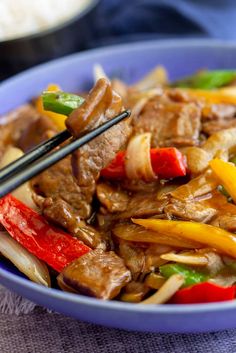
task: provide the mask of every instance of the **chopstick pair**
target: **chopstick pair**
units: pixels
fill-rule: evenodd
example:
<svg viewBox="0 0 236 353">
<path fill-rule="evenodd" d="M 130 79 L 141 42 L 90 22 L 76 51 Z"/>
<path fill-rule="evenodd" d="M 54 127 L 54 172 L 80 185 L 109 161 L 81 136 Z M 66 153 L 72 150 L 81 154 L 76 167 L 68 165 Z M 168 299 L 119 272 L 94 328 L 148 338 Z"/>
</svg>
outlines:
<svg viewBox="0 0 236 353">
<path fill-rule="evenodd" d="M 77 149 L 81 147 L 107 130 L 124 119 L 130 116 L 130 111 L 126 110 L 112 119 L 108 121 L 79 138 L 74 140 L 70 143 L 53 152 L 48 153 L 65 141 L 72 137 L 69 131 L 65 130 L 37 146 L 35 148 L 7 166 L 0 170 L 0 198 L 3 197 L 30 179 L 56 163 Z"/>
</svg>

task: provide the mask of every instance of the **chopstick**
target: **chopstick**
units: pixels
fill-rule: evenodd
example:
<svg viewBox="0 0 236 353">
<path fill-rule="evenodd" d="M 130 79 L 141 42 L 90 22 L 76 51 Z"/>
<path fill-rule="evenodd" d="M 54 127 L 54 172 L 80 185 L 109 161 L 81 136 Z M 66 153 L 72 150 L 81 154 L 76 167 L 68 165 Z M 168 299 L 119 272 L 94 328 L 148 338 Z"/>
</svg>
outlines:
<svg viewBox="0 0 236 353">
<path fill-rule="evenodd" d="M 67 129 L 53 138 L 41 144 L 22 158 L 22 157 L 11 164 L 8 169 L 9 175 L 6 171 L 7 167 L 0 171 L 1 178 L 0 183 L 0 198 L 6 195 L 30 179 L 56 163 L 77 149 L 84 145 L 124 119 L 130 116 L 130 111 L 126 110 L 112 119 L 111 119 L 90 132 L 55 151 L 50 153 L 46 153 L 59 145 L 58 144 L 64 141 L 72 135 L 66 133 Z M 16 170 L 14 166 L 22 168 L 22 164 L 18 161 L 24 161 L 23 165 L 26 166 L 26 169 Z M 40 152 L 38 154 L 38 147 Z M 35 162 L 31 164 L 32 160 Z M 46 146 L 45 151 L 44 146 Z"/>
<path fill-rule="evenodd" d="M 18 173 L 18 168 L 19 168 L 23 169 L 29 165 L 33 162 L 37 160 L 44 155 L 52 150 L 60 144 L 64 142 L 69 138 L 72 136 L 68 130 L 64 130 L 46 141 L 38 145 L 30 151 L 15 161 L 9 164 L 5 167 L 0 170 L 0 183 L 16 173 Z"/>
</svg>

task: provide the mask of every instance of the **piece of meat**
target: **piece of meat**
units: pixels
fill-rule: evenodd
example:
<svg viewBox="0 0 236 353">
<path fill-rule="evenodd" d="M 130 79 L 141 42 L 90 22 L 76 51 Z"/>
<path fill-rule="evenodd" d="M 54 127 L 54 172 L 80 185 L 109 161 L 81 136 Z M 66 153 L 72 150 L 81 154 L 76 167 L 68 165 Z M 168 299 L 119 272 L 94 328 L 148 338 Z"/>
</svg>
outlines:
<svg viewBox="0 0 236 353">
<path fill-rule="evenodd" d="M 210 221 L 217 213 L 217 209 L 209 206 L 207 203 L 197 201 L 193 200 L 184 202 L 176 199 L 172 198 L 168 204 L 164 209 L 165 214 L 167 215 L 169 219 L 176 218 L 184 220 L 189 220 L 197 222 L 206 223 Z"/>
<path fill-rule="evenodd" d="M 144 299 L 145 296 L 150 292 L 151 288 L 146 285 L 145 282 L 141 282 L 131 281 L 133 282 L 129 282 L 125 287 L 123 291 L 123 295 L 121 296 L 121 300 L 124 301 L 128 302 L 137 303 Z"/>
<path fill-rule="evenodd" d="M 149 194 L 152 193 L 157 193 L 158 190 L 160 186 L 157 182 L 156 180 L 152 182 L 148 182 L 148 183 L 140 179 L 130 179 L 126 178 L 126 179 L 120 181 L 120 184 L 122 188 L 129 192 L 141 192 Z"/>
<path fill-rule="evenodd" d="M 148 194 L 142 192 L 132 195 L 130 195 L 126 210 L 120 212 L 112 213 L 114 214 L 109 213 L 103 208 L 100 209 L 100 213 L 97 214 L 97 218 L 98 222 L 100 228 L 106 231 L 112 228 L 117 221 L 121 221 L 130 220 L 130 218 L 135 217 L 145 218 L 150 217 L 158 217 L 165 218 L 164 207 L 168 204 L 168 200 L 165 198 L 158 200 L 156 194 Z"/>
<path fill-rule="evenodd" d="M 106 183 L 99 183 L 96 188 L 96 191 L 97 197 L 101 204 L 111 213 L 121 212 L 126 210 L 128 205 L 129 199 L 129 197 L 126 192 L 117 187 L 112 186 Z"/>
<path fill-rule="evenodd" d="M 217 121 L 208 121 L 203 123 L 202 126 L 202 131 L 209 136 L 215 133 L 225 129 L 234 128 L 236 127 L 236 118 L 232 119 L 224 119 Z"/>
<path fill-rule="evenodd" d="M 209 176 L 209 173 L 206 173 L 200 177 L 194 179 L 187 184 L 182 186 L 177 189 L 165 196 L 169 201 L 167 205 L 164 209 L 165 213 L 169 219 L 176 218 L 191 221 L 199 222 L 204 223 L 208 223 L 221 214 L 227 214 L 236 213 L 236 207 L 228 202 L 226 197 L 216 189 L 217 184 L 213 185 L 214 184 L 209 185 L 211 189 L 206 188 L 207 184 L 204 184 L 204 180 L 206 181 Z M 199 185 L 199 190 L 194 188 Z"/>
<path fill-rule="evenodd" d="M 132 279 L 136 281 L 141 275 L 146 274 L 152 271 L 160 266 L 166 262 L 166 260 L 161 259 L 161 255 L 169 252 L 173 250 L 171 247 L 159 244 L 145 244 L 132 242 L 119 239 L 119 243 L 118 254 L 124 259 L 126 267 L 131 271 Z M 128 228 L 132 227 L 132 225 L 127 225 Z"/>
<path fill-rule="evenodd" d="M 134 120 L 134 133 L 137 134 L 148 132 L 152 132 L 152 147 L 176 146 L 176 147 L 197 145 L 199 141 L 201 110 L 199 106 L 193 102 L 189 103 L 180 103 L 172 101 L 165 96 L 160 97 L 156 96 L 148 101 L 138 118 Z"/>
<path fill-rule="evenodd" d="M 112 299 L 118 295 L 122 287 L 124 287 L 131 279 L 131 272 L 126 268 L 122 259 L 112 251 L 108 252 L 104 252 L 98 248 L 97 250 L 91 251 L 74 261 L 65 268 L 59 276 L 60 276 L 65 284 L 82 294 L 102 299 Z"/>
<path fill-rule="evenodd" d="M 78 211 L 74 208 L 67 202 L 60 198 L 54 199 L 53 200 L 51 197 L 44 199 L 43 203 L 41 206 L 43 215 L 50 221 L 64 228 L 69 231 L 72 235 L 77 237 L 78 239 L 82 241 L 91 248 L 94 249 L 98 247 L 102 247 L 105 248 L 105 243 L 102 238 L 100 233 L 91 226 L 87 225 L 83 222 L 80 219 Z"/>
<path fill-rule="evenodd" d="M 123 104 L 120 96 L 113 91 L 109 80 L 105 78 L 102 78 L 97 81 L 95 85 L 89 93 L 84 102 L 80 107 L 74 110 L 66 120 L 66 124 L 67 128 L 71 133 L 74 137 L 79 137 L 82 132 L 86 132 L 108 120 L 120 113 L 123 108 Z"/>
<path fill-rule="evenodd" d="M 23 132 L 27 129 L 29 125 L 35 122 L 40 116 L 36 109 L 30 104 L 25 104 L 18 108 L 3 116 L 1 116 L 0 123 L 1 136 L 0 143 L 0 153 L 3 152 L 8 145 L 18 145 L 18 141 L 20 138 Z"/>
<path fill-rule="evenodd" d="M 115 157 L 117 152 L 124 148 L 126 144 L 131 131 L 128 121 L 123 121 L 110 129 L 78 150 L 73 154 L 72 161 L 73 172 L 76 177 L 81 190 L 82 199 L 86 200 L 87 204 L 91 204 L 96 188 L 96 182 L 99 177 L 100 171 L 110 163 Z M 83 132 L 95 127 L 109 120 L 118 114 L 123 110 L 122 100 L 111 88 L 110 82 L 105 79 L 99 79 L 95 86 L 90 92 L 83 105 L 71 114 L 67 121 L 67 126 L 72 133 L 76 136 Z"/>
<path fill-rule="evenodd" d="M 75 210 L 77 211 L 77 216 L 82 218 L 86 218 L 90 215 L 91 209 L 91 205 L 86 202 L 88 201 L 84 198 L 80 188 L 73 176 L 71 166 L 71 158 L 72 157 L 68 156 L 36 177 L 32 181 L 32 185 L 36 193 L 46 198 L 50 197 L 54 202 L 59 199 L 63 200 L 68 204 Z"/>
<path fill-rule="evenodd" d="M 141 192 L 131 196 L 128 203 L 127 208 L 125 211 L 118 213 L 114 215 L 114 219 L 128 219 L 132 217 L 149 217 L 159 215 L 163 213 L 164 208 L 166 205 L 168 201 L 164 199 L 160 200 L 157 200 L 157 195 L 155 194 L 148 194 Z"/>
<path fill-rule="evenodd" d="M 230 120 L 234 117 L 236 116 L 236 107 L 235 105 L 225 104 L 207 104 L 203 107 L 202 112 L 202 120 L 205 121 L 213 120 L 215 121 L 226 120 Z"/>
<path fill-rule="evenodd" d="M 49 118 L 45 116 L 39 116 L 37 119 L 32 121 L 28 126 L 21 134 L 18 141 L 18 147 L 22 149 L 25 153 L 31 149 L 37 145 L 53 136 L 57 131 L 57 129 L 55 125 L 50 118 Z"/>
<path fill-rule="evenodd" d="M 220 215 L 213 220 L 210 224 L 224 229 L 230 232 L 236 232 L 236 213 L 235 215 L 231 214 L 233 215 Z"/>
<path fill-rule="evenodd" d="M 213 104 L 209 105 L 206 105 L 202 110 L 202 132 L 208 135 L 209 136 L 221 130 L 236 127 L 236 106 L 224 104 Z"/>
<path fill-rule="evenodd" d="M 129 242 L 121 239 L 119 239 L 118 253 L 120 257 L 124 260 L 126 266 L 130 271 L 132 275 L 132 280 L 137 280 L 141 273 L 143 273 L 145 268 L 145 254 L 146 246 L 142 246 L 142 244 L 137 244 L 133 242 Z"/>
</svg>

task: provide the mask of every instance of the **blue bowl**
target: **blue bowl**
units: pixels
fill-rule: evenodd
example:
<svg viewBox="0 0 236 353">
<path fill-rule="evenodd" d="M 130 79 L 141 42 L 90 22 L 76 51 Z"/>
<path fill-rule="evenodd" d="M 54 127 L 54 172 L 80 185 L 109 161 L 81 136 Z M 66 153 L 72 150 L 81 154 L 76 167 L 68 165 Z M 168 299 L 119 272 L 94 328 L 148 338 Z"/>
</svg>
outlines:
<svg viewBox="0 0 236 353">
<path fill-rule="evenodd" d="M 109 76 L 118 76 L 129 83 L 134 82 L 158 64 L 164 65 L 170 74 L 170 79 L 176 79 L 189 74 L 200 68 L 221 69 L 235 69 L 236 44 L 207 41 L 188 41 L 155 41 L 116 46 L 80 53 L 42 65 L 27 71 L 0 84 L 0 115 L 5 113 L 37 95 L 51 82 L 58 83 L 65 91 L 75 91 L 87 89 L 92 85 L 92 70 L 94 63 L 101 63 Z M 113 301 L 103 301 L 83 296 L 63 292 L 56 289 L 49 289 L 31 282 L 25 278 L 10 264 L 0 258 L 0 281 L 3 285 L 38 304 L 75 318 L 107 326 L 131 330 L 155 332 L 202 332 L 220 330 L 236 327 L 236 301 L 207 304 L 187 305 L 139 305 Z"/>
</svg>

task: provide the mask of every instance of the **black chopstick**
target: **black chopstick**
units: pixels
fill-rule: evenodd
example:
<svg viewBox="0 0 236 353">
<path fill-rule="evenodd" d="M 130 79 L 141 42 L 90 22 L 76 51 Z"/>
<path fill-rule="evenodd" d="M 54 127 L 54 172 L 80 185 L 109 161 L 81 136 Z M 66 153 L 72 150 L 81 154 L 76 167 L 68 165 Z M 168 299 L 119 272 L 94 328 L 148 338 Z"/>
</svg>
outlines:
<svg viewBox="0 0 236 353">
<path fill-rule="evenodd" d="M 9 164 L 5 167 L 0 170 L 0 183 L 18 172 L 18 168 L 24 169 L 25 168 L 33 162 L 37 160 L 44 155 L 52 150 L 72 136 L 68 130 L 64 130 L 46 141 L 43 142 L 21 157 L 15 161 Z"/>
<path fill-rule="evenodd" d="M 130 116 L 130 111 L 126 110 L 112 119 L 103 124 L 97 128 L 91 131 L 85 135 L 77 139 L 55 151 L 45 156 L 31 164 L 24 170 L 20 170 L 16 173 L 8 178 L 5 177 L 4 181 L 0 183 L 0 198 L 4 196 L 24 183 L 30 179 L 56 163 L 77 149 L 107 130 L 114 125 L 118 123 L 124 119 Z"/>
</svg>

